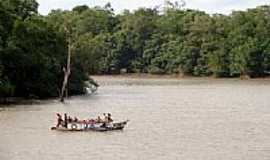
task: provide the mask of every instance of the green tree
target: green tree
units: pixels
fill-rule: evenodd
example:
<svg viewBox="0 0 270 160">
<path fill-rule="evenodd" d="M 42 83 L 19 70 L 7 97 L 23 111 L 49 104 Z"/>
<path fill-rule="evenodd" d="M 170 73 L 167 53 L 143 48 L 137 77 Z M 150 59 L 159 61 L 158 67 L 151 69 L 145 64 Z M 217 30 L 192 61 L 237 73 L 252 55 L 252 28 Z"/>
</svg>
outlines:
<svg viewBox="0 0 270 160">
<path fill-rule="evenodd" d="M 2 4 L 2 8 L 3 7 L 9 12 L 15 15 L 24 20 L 25 19 L 28 17 L 29 17 L 38 13 L 38 3 L 34 0 L 2 0 L 0 3 Z"/>
</svg>

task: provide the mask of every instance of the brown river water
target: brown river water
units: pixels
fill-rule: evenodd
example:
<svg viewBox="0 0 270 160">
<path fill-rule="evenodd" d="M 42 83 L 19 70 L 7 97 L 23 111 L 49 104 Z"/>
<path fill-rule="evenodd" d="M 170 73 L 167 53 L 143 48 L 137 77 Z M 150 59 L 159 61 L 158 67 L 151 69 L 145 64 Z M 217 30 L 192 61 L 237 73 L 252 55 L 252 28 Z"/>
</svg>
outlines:
<svg viewBox="0 0 270 160">
<path fill-rule="evenodd" d="M 250 80 L 222 79 L 218 80 L 208 79 L 201 79 L 137 78 L 111 77 L 94 77 L 101 85 L 97 93 L 91 95 L 71 97 L 64 105 L 56 100 L 47 100 L 32 104 L 0 106 L 0 160 L 109 160 L 218 160 L 270 160 L 270 80 Z M 103 113 L 111 112 L 115 121 L 129 119 L 130 121 L 123 131 L 116 131 L 103 133 L 95 132 L 75 132 L 69 133 L 49 130 L 55 123 L 55 116 L 57 112 L 85 118 L 95 117 Z"/>
</svg>

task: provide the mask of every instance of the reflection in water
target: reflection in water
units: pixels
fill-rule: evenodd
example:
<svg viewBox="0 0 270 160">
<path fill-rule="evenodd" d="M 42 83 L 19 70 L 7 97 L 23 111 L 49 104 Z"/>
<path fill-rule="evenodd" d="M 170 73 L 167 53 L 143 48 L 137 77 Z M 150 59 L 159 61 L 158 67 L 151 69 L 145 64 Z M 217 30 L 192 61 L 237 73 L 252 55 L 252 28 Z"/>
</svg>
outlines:
<svg viewBox="0 0 270 160">
<path fill-rule="evenodd" d="M 183 159 L 187 160 L 210 159 L 226 160 L 231 159 L 243 159 L 248 160 L 261 159 L 270 159 L 270 103 L 269 99 L 270 87 L 269 83 L 265 80 L 240 81 L 236 80 L 211 80 L 193 79 L 189 80 L 153 79 L 133 79 L 96 77 L 101 85 L 97 94 L 90 96 L 81 96 L 73 97 L 63 105 L 56 100 L 49 100 L 38 104 L 28 105 L 20 105 L 8 107 L 0 107 L 0 160 L 50 160 L 63 159 L 67 160 L 106 159 L 118 160 L 123 159 L 134 160 L 143 159 L 170 160 Z M 55 112 L 67 113 L 80 118 L 87 118 L 110 112 L 116 120 L 131 119 L 124 131 L 102 133 L 92 132 L 82 132 L 70 133 L 51 131 L 50 127 L 55 124 Z"/>
</svg>

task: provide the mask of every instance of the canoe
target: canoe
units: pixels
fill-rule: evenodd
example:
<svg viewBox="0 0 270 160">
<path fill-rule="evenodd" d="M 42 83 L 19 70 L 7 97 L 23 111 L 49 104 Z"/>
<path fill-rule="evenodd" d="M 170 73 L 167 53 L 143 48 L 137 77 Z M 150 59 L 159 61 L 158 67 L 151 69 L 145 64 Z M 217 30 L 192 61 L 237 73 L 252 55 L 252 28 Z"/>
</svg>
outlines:
<svg viewBox="0 0 270 160">
<path fill-rule="evenodd" d="M 97 131 L 101 132 L 110 131 L 119 130 L 123 130 L 129 120 L 124 121 L 115 123 L 91 123 L 75 122 L 69 123 L 68 122 L 67 127 L 59 126 L 61 127 L 52 127 L 51 130 L 64 131 Z"/>
</svg>

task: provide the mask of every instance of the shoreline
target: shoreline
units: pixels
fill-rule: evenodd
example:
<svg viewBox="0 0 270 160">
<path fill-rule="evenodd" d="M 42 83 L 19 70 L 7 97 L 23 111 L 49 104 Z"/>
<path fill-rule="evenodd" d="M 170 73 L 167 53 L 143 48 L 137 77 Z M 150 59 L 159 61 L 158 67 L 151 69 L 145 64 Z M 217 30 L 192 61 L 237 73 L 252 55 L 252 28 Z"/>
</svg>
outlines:
<svg viewBox="0 0 270 160">
<path fill-rule="evenodd" d="M 8 97 L 4 98 L 0 98 L 0 107 L 13 105 L 17 105 L 32 104 L 36 104 L 41 101 L 43 100 L 41 99 L 29 99 L 21 97 Z"/>
<path fill-rule="evenodd" d="M 161 75 L 141 74 L 122 74 L 118 75 L 98 75 L 90 76 L 101 86 L 132 86 L 136 85 L 141 86 L 170 86 L 175 85 L 179 86 L 184 85 L 196 85 L 200 84 L 211 85 L 216 84 L 221 85 L 225 85 L 229 84 L 234 85 L 234 84 L 245 85 L 259 85 L 257 86 L 266 85 L 270 85 L 270 79 L 269 77 L 261 78 L 253 78 L 243 79 L 237 77 L 231 78 L 225 78 L 205 77 L 201 77 L 187 76 L 183 77 L 172 75 Z"/>
<path fill-rule="evenodd" d="M 95 80 L 95 78 L 99 79 L 102 78 L 125 79 L 123 78 L 132 79 L 169 79 L 182 80 L 186 80 L 190 79 L 194 80 L 198 79 L 199 80 L 245 80 L 267 80 L 269 79 L 270 81 L 270 76 L 262 77 L 250 78 L 252 77 L 246 78 L 248 77 L 223 77 L 205 76 L 196 76 L 184 75 L 184 76 L 176 74 L 169 74 L 159 75 L 155 74 L 139 73 L 128 73 L 124 74 L 115 74 L 107 75 L 109 74 L 103 75 L 91 75 L 89 76 Z"/>
</svg>

